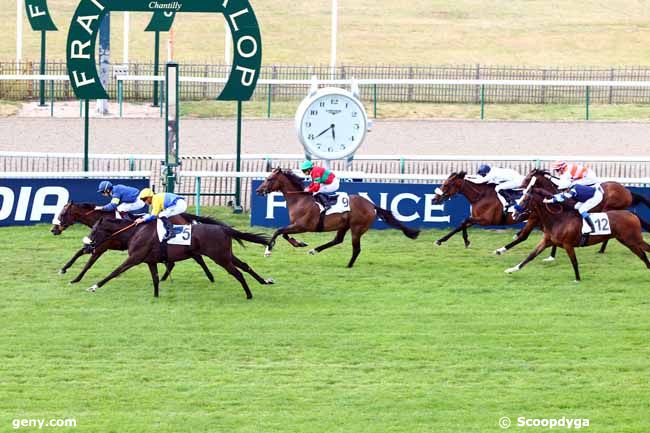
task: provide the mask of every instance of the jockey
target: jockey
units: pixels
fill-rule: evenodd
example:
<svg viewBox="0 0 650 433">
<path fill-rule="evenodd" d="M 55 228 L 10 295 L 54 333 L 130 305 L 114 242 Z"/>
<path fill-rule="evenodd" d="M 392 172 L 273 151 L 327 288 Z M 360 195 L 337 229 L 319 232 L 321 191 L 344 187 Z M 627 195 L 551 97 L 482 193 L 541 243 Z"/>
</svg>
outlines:
<svg viewBox="0 0 650 433">
<path fill-rule="evenodd" d="M 103 206 L 96 206 L 94 210 L 111 212 L 116 210 L 121 213 L 126 212 L 131 212 L 139 210 L 145 207 L 145 203 L 139 198 L 139 190 L 135 188 L 119 184 L 114 186 L 110 181 L 103 181 L 99 184 L 97 192 L 107 197 L 111 197 L 111 201 L 107 204 Z"/>
<path fill-rule="evenodd" d="M 603 190 L 600 184 L 593 186 L 587 186 L 579 184 L 571 185 L 569 180 L 565 179 L 561 179 L 558 188 L 561 192 L 548 199 L 543 200 L 544 203 L 561 203 L 568 199 L 572 199 L 576 201 L 574 208 L 578 211 L 581 217 L 586 221 L 590 228 L 590 233 L 595 232 L 595 226 L 588 212 L 598 205 L 603 200 Z M 584 244 L 584 236 L 583 241 Z"/>
<path fill-rule="evenodd" d="M 564 179 L 569 180 L 571 186 L 576 185 L 580 185 L 593 186 L 600 183 L 599 179 L 594 171 L 588 167 L 573 163 L 569 164 L 566 161 L 560 160 L 553 163 L 552 167 L 554 171 L 558 172 L 560 176 L 560 182 Z"/>
<path fill-rule="evenodd" d="M 504 168 L 492 168 L 488 165 L 484 164 L 479 167 L 477 173 L 478 177 L 467 178 L 474 183 L 479 184 L 485 183 L 496 184 L 495 190 L 497 194 L 497 197 L 502 204 L 504 213 L 507 212 L 508 207 L 513 206 L 516 204 L 512 198 L 503 196 L 503 191 L 520 188 L 524 178 L 520 173 L 512 169 Z"/>
<path fill-rule="evenodd" d="M 312 182 L 304 191 L 313 193 L 315 200 L 323 206 L 323 212 L 327 211 L 331 206 L 327 197 L 329 195 L 336 193 L 340 186 L 339 180 L 332 171 L 319 166 L 315 166 L 312 161 L 306 160 L 301 164 L 300 168 L 303 173 L 311 178 Z"/>
<path fill-rule="evenodd" d="M 165 242 L 173 236 L 173 226 L 168 218 L 185 212 L 187 208 L 187 204 L 184 198 L 172 193 L 160 193 L 156 194 L 149 188 L 145 188 L 140 192 L 139 196 L 146 204 L 151 206 L 150 213 L 136 220 L 135 225 L 145 223 L 158 218 L 162 221 L 166 229 L 166 233 L 162 241 Z"/>
</svg>

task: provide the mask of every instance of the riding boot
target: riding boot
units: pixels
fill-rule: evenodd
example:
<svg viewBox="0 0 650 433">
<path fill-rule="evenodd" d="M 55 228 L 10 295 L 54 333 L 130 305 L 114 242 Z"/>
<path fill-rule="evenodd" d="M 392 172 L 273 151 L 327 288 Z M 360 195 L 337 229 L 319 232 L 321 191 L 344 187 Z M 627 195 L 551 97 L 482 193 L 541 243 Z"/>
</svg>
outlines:
<svg viewBox="0 0 650 433">
<path fill-rule="evenodd" d="M 166 243 L 166 242 L 172 238 L 174 234 L 173 231 L 173 225 L 169 220 L 167 217 L 162 217 L 160 218 L 164 226 L 166 231 L 165 235 L 161 241 Z"/>
<path fill-rule="evenodd" d="M 588 233 L 583 233 L 581 237 L 580 245 L 583 246 L 587 244 L 590 234 L 596 231 L 595 226 L 589 214 L 585 214 L 582 218 L 586 221 L 590 228 L 590 232 Z"/>
<path fill-rule="evenodd" d="M 315 200 L 323 206 L 322 214 L 323 213 L 325 213 L 331 207 L 329 203 L 328 197 L 323 194 L 318 194 L 314 195 Z"/>
</svg>

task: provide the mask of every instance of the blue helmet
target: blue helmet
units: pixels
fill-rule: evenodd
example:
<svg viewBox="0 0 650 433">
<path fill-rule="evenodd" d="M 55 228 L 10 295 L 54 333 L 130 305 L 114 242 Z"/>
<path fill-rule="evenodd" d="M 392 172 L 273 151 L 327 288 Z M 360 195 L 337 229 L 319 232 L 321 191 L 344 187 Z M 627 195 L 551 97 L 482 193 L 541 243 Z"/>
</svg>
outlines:
<svg viewBox="0 0 650 433">
<path fill-rule="evenodd" d="M 101 193 L 108 192 L 112 191 L 113 187 L 112 183 L 109 181 L 101 181 L 98 187 L 98 191 L 96 192 Z"/>
<path fill-rule="evenodd" d="M 485 176 L 491 171 L 491 167 L 490 166 L 486 164 L 482 164 L 479 168 L 477 172 L 477 174 L 481 176 Z"/>
</svg>

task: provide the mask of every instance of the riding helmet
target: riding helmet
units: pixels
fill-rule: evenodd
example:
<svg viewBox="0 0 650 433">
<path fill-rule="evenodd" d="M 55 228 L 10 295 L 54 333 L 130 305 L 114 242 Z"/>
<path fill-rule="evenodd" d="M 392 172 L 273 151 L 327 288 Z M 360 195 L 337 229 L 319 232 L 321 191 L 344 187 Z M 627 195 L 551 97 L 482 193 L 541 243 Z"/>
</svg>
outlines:
<svg viewBox="0 0 650 433">
<path fill-rule="evenodd" d="M 96 192 L 101 193 L 108 192 L 112 191 L 113 187 L 112 183 L 109 181 L 101 181 L 98 187 L 98 191 Z"/>
<path fill-rule="evenodd" d="M 313 162 L 309 160 L 306 160 L 301 164 L 300 169 L 303 171 L 308 170 L 313 168 Z"/>
<path fill-rule="evenodd" d="M 150 197 L 153 197 L 154 194 L 152 189 L 148 188 L 144 188 L 140 193 L 138 198 L 143 200 Z"/>
<path fill-rule="evenodd" d="M 482 164 L 479 168 L 477 174 L 481 176 L 485 176 L 491 171 L 491 167 L 490 166 L 486 164 Z"/>
<path fill-rule="evenodd" d="M 562 160 L 557 160 L 559 161 L 555 161 L 552 166 L 553 170 L 559 171 L 563 171 L 567 166 L 567 162 Z"/>
</svg>

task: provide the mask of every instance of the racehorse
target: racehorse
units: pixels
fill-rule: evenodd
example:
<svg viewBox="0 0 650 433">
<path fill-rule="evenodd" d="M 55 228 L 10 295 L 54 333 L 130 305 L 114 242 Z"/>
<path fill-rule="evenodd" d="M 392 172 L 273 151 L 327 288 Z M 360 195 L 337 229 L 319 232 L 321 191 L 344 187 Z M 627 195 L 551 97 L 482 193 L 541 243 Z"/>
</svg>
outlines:
<svg viewBox="0 0 650 433">
<path fill-rule="evenodd" d="M 632 192 L 619 183 L 610 181 L 601 183 L 603 190 L 603 198 L 600 204 L 591 210 L 594 212 L 605 212 L 611 210 L 623 210 L 643 202 L 646 206 L 650 207 L 650 200 L 642 195 Z M 558 192 L 557 186 L 551 179 L 558 179 L 548 171 L 541 169 L 533 169 L 525 178 L 522 183 L 522 187 L 529 185 L 532 178 L 536 179 L 535 186 L 554 193 Z M 525 241 L 528 236 L 529 232 L 523 237 L 518 237 L 512 242 L 496 251 L 497 254 L 501 254 L 510 249 L 521 242 Z M 598 253 L 604 253 L 609 239 L 605 239 Z M 551 257 L 555 257 L 557 246 L 552 247 Z M 646 223 L 642 220 L 643 225 Z"/>
<path fill-rule="evenodd" d="M 109 218 L 115 217 L 115 213 L 98 210 L 95 210 L 95 204 L 69 202 L 62 209 L 59 215 L 54 221 L 51 231 L 55 236 L 59 235 L 69 227 L 78 222 L 91 228 L 101 217 Z M 91 250 L 85 245 L 75 253 L 75 254 L 63 267 L 58 274 L 65 274 L 75 261 L 81 256 L 85 254 L 91 254 L 90 258 L 80 273 L 71 283 L 76 283 L 80 281 L 85 274 L 102 255 L 108 250 L 118 250 L 123 251 L 127 249 L 127 245 L 114 238 L 103 244 L 97 249 Z M 198 217 L 188 214 L 182 214 L 170 219 L 174 224 L 189 224 Z M 214 282 L 214 278 L 202 257 L 198 255 L 192 258 L 202 267 L 209 281 Z M 161 281 L 166 281 L 174 267 L 174 263 L 166 263 L 166 271 Z M 212 220 L 223 225 L 225 224 L 214 220 Z"/>
<path fill-rule="evenodd" d="M 272 192 L 278 191 L 282 193 L 286 201 L 290 220 L 290 224 L 277 230 L 273 235 L 267 248 L 265 255 L 269 256 L 278 236 L 282 235 L 293 247 L 303 247 L 308 245 L 289 236 L 289 234 L 323 231 L 337 231 L 335 238 L 331 241 L 315 248 L 310 251 L 312 255 L 343 242 L 346 233 L 349 229 L 352 235 L 353 254 L 347 266 L 352 267 L 361 251 L 360 237 L 367 231 L 378 216 L 391 226 L 400 229 L 408 238 L 415 239 L 419 236 L 419 230 L 410 228 L 399 222 L 391 212 L 375 205 L 368 200 L 358 195 L 350 195 L 350 212 L 334 214 L 325 216 L 322 223 L 322 230 L 318 230 L 319 226 L 320 209 L 311 192 L 304 192 L 303 179 L 289 170 L 283 170 L 276 167 L 255 192 L 259 195 L 265 195 Z"/>
<path fill-rule="evenodd" d="M 461 224 L 446 235 L 436 241 L 436 245 L 441 245 L 461 230 L 466 248 L 470 246 L 467 229 L 474 225 L 488 226 L 511 225 L 522 222 L 514 218 L 512 212 L 504 216 L 503 207 L 497 196 L 494 185 L 488 184 L 476 184 L 466 179 L 466 171 L 452 173 L 437 190 L 433 200 L 433 204 L 439 204 L 457 194 L 461 194 L 465 196 L 471 205 L 471 216 L 465 219 Z M 526 238 L 539 222 L 533 217 L 528 219 L 523 229 L 517 234 L 517 238 Z"/>
<path fill-rule="evenodd" d="M 528 257 L 516 266 L 505 271 L 507 273 L 517 272 L 549 246 L 553 245 L 563 247 L 570 258 L 577 282 L 581 280 L 575 253 L 575 247 L 581 246 L 583 219 L 572 207 L 566 209 L 564 204 L 549 204 L 543 203 L 543 199 L 552 196 L 552 192 L 539 188 L 532 188 L 527 191 L 520 204 L 522 208 L 530 210 L 532 215 L 536 215 L 541 224 L 544 235 L 542 240 Z M 645 252 L 650 252 L 650 244 L 644 241 L 641 228 L 642 222 L 634 213 L 625 210 L 606 211 L 611 229 L 611 235 L 591 235 L 584 246 L 594 245 L 602 242 L 607 239 L 615 238 L 638 256 L 645 264 L 650 270 L 650 262 Z"/>
<path fill-rule="evenodd" d="M 266 245 L 269 239 L 264 235 L 242 232 L 208 217 L 197 217 L 201 223 L 192 226 L 191 245 L 167 245 L 166 262 L 172 263 L 203 255 L 210 257 L 215 263 L 222 267 L 240 282 L 246 294 L 247 299 L 251 299 L 252 295 L 244 277 L 239 270 L 240 269 L 250 274 L 261 284 L 273 284 L 273 279 L 265 279 L 260 276 L 247 264 L 236 257 L 232 250 L 232 239 L 237 240 L 241 245 L 245 241 Z M 142 263 L 147 263 L 151 273 L 154 289 L 154 296 L 159 297 L 159 283 L 157 263 L 163 262 L 163 253 L 157 233 L 156 223 L 147 223 L 136 226 L 133 222 L 115 219 L 100 218 L 94 225 L 89 240 L 89 246 L 95 249 L 108 242 L 116 240 L 127 245 L 128 249 L 128 258 L 110 274 L 105 278 L 87 290 L 93 292 L 132 267 Z"/>
</svg>

